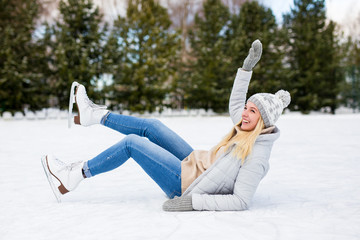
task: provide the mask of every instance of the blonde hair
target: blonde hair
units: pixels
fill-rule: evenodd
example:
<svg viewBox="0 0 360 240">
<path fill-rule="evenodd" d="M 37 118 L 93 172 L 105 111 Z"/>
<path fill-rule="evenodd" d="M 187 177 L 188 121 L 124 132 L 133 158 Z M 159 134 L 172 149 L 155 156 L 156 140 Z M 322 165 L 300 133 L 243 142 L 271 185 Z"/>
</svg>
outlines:
<svg viewBox="0 0 360 240">
<path fill-rule="evenodd" d="M 241 163 L 244 164 L 245 159 L 251 152 L 254 144 L 257 138 L 260 134 L 261 132 L 264 128 L 264 122 L 261 116 L 260 117 L 256 126 L 252 131 L 244 131 L 240 129 L 239 133 L 235 128 L 235 126 L 233 128 L 219 143 L 215 148 L 215 155 L 219 150 L 220 148 L 224 146 L 226 151 L 234 144 L 236 145 L 234 150 L 233 153 L 237 158 L 241 158 Z M 242 118 L 237 125 L 235 125 L 241 127 L 240 126 L 242 122 Z"/>
</svg>

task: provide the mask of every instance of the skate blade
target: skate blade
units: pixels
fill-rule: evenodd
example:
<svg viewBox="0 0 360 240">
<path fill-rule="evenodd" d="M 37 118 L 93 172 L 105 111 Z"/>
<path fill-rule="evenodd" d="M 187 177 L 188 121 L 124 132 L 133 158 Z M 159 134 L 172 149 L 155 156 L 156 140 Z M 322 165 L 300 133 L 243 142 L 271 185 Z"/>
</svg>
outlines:
<svg viewBox="0 0 360 240">
<path fill-rule="evenodd" d="M 44 156 L 41 158 L 41 162 L 46 176 L 51 188 L 58 203 L 61 203 L 61 196 L 59 192 L 58 193 L 58 189 L 55 185 L 53 181 L 54 180 L 55 180 L 51 174 L 48 168 L 47 160 L 46 156 Z"/>
<path fill-rule="evenodd" d="M 74 81 L 71 86 L 69 101 L 69 105 L 68 120 L 68 128 L 71 128 L 73 119 L 72 113 L 73 105 L 75 101 L 74 91 L 75 87 L 76 87 L 80 85 L 79 83 Z"/>
</svg>

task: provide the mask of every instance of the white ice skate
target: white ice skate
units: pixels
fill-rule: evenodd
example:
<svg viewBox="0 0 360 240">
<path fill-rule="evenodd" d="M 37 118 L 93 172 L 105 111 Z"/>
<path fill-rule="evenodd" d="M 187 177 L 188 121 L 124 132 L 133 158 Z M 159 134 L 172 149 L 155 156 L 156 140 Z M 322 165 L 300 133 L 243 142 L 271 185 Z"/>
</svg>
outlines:
<svg viewBox="0 0 360 240">
<path fill-rule="evenodd" d="M 50 155 L 47 155 L 42 157 L 41 161 L 46 175 L 52 190 L 58 202 L 61 202 L 61 196 L 75 189 L 84 178 L 82 172 L 83 162 L 78 162 L 67 164 L 63 162 L 55 157 Z"/>
<path fill-rule="evenodd" d="M 72 127 L 71 126 L 72 118 L 72 111 L 73 105 L 75 102 L 78 110 L 78 115 L 74 117 L 74 123 L 80 125 L 84 126 L 88 126 L 99 123 L 104 115 L 108 113 L 107 107 L 106 106 L 94 104 L 87 96 L 85 87 L 77 82 L 73 82 L 71 87 L 69 103 L 68 128 Z"/>
</svg>

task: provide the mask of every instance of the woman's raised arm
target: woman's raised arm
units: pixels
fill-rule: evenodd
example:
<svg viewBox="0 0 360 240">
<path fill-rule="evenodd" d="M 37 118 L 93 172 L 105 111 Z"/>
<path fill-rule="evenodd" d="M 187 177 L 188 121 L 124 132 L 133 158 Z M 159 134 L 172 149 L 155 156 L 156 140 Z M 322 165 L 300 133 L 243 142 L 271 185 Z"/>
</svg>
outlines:
<svg viewBox="0 0 360 240">
<path fill-rule="evenodd" d="M 236 75 L 233 86 L 229 101 L 229 110 L 230 116 L 235 126 L 240 120 L 243 108 L 244 108 L 248 87 L 251 77 L 253 68 L 260 59 L 262 52 L 262 45 L 259 40 L 255 40 L 252 44 L 248 55 L 244 61 L 242 68 L 239 68 Z"/>
</svg>

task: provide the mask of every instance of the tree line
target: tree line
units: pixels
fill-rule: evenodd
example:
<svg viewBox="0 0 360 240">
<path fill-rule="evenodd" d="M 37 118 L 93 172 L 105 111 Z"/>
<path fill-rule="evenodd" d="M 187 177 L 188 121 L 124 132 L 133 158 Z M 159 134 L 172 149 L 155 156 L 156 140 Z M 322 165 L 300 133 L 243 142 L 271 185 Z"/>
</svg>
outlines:
<svg viewBox="0 0 360 240">
<path fill-rule="evenodd" d="M 204 0 L 202 7 L 198 9 L 192 22 L 188 24 L 188 0 L 177 6 L 184 13 L 178 23 L 174 23 L 174 8 L 166 8 L 154 0 L 127 0 L 126 16 L 120 16 L 112 23 L 105 23 L 100 9 L 90 0 L 62 0 L 59 4 L 59 17 L 52 23 L 38 23 L 41 7 L 39 0 L 0 0 L 0 112 L 34 110 L 50 107 L 67 108 L 70 85 L 74 80 L 82 83 L 88 90 L 88 96 L 100 103 L 105 103 L 115 110 L 128 110 L 136 112 L 161 111 L 163 107 L 183 109 L 202 108 L 222 112 L 227 111 L 229 97 L 237 68 L 241 67 L 253 40 L 260 39 L 263 45 L 262 59 L 255 68 L 248 95 L 260 92 L 275 92 L 282 87 L 292 94 L 290 109 L 307 113 L 312 110 L 325 110 L 334 113 L 340 104 L 356 109 L 360 109 L 360 41 L 350 38 L 344 40 L 335 22 L 325 19 L 325 0 L 294 0 L 294 7 L 284 16 L 282 25 L 277 23 L 272 10 L 254 1 L 244 1 L 239 8 L 231 8 L 220 0 Z"/>
</svg>

